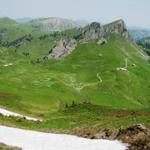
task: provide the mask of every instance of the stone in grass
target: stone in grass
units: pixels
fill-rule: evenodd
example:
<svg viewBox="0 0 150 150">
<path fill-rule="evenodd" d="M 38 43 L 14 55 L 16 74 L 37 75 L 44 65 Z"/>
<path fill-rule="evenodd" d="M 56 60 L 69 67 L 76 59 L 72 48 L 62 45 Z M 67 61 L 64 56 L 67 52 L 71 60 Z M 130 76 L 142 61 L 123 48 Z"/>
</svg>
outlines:
<svg viewBox="0 0 150 150">
<path fill-rule="evenodd" d="M 100 45 L 107 44 L 107 40 L 106 39 L 102 37 L 102 38 L 98 40 L 97 44 Z"/>
</svg>

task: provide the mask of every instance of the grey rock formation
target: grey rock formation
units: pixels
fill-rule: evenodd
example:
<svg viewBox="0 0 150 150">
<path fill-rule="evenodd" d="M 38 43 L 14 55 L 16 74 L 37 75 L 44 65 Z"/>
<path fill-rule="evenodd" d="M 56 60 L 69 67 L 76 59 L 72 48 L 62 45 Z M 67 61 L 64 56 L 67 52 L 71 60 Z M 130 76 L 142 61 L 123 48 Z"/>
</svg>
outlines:
<svg viewBox="0 0 150 150">
<path fill-rule="evenodd" d="M 104 35 L 103 28 L 100 24 L 101 23 L 94 22 L 84 28 L 82 33 L 79 37 L 80 42 L 82 42 L 98 39 L 100 37 L 102 37 Z"/>
<path fill-rule="evenodd" d="M 48 59 L 53 58 L 57 59 L 61 59 L 65 57 L 71 53 L 75 48 L 77 44 L 77 41 L 75 39 L 71 38 L 67 38 L 60 40 L 56 46 L 56 47 L 53 48 L 51 53 L 48 55 Z"/>
<path fill-rule="evenodd" d="M 129 35 L 125 24 L 123 20 L 121 19 L 116 21 L 115 21 L 109 24 L 103 26 L 103 29 L 105 34 L 112 33 L 118 33 L 116 34 L 121 33 L 122 35 L 122 36 L 126 37 L 127 39 Z"/>
<path fill-rule="evenodd" d="M 120 34 L 126 38 L 130 37 L 129 36 L 126 26 L 123 20 L 118 20 L 109 24 L 107 24 L 103 26 L 100 25 L 100 23 L 94 22 L 84 28 L 82 33 L 79 37 L 80 42 L 83 42 L 92 40 L 96 40 L 103 37 L 103 36 L 107 36 L 105 35 L 112 33 Z"/>
</svg>

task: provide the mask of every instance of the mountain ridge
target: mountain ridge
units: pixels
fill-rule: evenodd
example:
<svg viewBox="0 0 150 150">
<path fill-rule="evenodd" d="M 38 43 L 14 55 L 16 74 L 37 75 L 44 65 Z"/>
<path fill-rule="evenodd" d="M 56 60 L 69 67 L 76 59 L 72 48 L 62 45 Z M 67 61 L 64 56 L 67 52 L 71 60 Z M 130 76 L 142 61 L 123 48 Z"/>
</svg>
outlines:
<svg viewBox="0 0 150 150">
<path fill-rule="evenodd" d="M 93 40 L 99 40 L 98 44 L 106 43 L 107 41 L 104 37 L 108 34 L 116 33 L 117 34 L 121 34 L 123 37 L 128 38 L 129 38 L 129 34 L 126 27 L 125 22 L 121 19 L 119 20 L 117 20 L 109 24 L 103 25 L 101 27 L 101 24 L 97 22 L 94 22 L 84 27 L 85 28 L 81 28 L 80 27 L 81 33 L 73 38 L 69 38 L 61 39 L 51 51 L 51 52 L 47 57 L 48 59 L 52 58 L 56 59 L 60 59 L 65 57 L 68 55 L 76 48 L 78 42 L 79 43 L 84 43 Z"/>
</svg>

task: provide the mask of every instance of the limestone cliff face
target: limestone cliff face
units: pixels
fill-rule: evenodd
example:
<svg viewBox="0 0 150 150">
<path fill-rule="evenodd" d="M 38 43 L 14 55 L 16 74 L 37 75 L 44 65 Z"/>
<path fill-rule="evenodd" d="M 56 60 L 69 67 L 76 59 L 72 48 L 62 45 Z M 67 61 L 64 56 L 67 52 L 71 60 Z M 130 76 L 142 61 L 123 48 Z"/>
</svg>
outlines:
<svg viewBox="0 0 150 150">
<path fill-rule="evenodd" d="M 98 38 L 103 36 L 104 32 L 103 34 L 103 27 L 101 27 L 100 23 L 94 22 L 84 28 L 83 29 L 82 33 L 80 34 L 78 40 L 82 41 L 86 41 L 98 39 Z"/>
<path fill-rule="evenodd" d="M 82 31 L 77 37 L 73 38 L 66 38 L 62 40 L 60 40 L 56 46 L 56 47 L 53 48 L 51 53 L 48 56 L 48 58 L 52 58 L 59 59 L 63 58 L 71 53 L 76 47 L 78 42 L 80 43 L 85 42 L 87 42 L 93 40 L 98 40 L 98 44 L 108 43 L 107 42 L 107 40 L 102 37 L 106 36 L 108 34 L 113 33 L 120 34 L 126 38 L 130 37 L 129 36 L 128 31 L 127 32 L 126 26 L 123 20 L 118 20 L 116 21 L 111 23 L 103 26 L 100 25 L 100 23 L 94 22 L 87 26 L 82 29 Z"/>
<path fill-rule="evenodd" d="M 125 23 L 122 19 L 115 21 L 109 24 L 103 26 L 103 30 L 104 34 L 115 33 L 120 34 L 126 38 L 130 37 L 129 36 Z"/>
<path fill-rule="evenodd" d="M 129 37 L 128 32 L 126 28 L 126 26 L 123 20 L 118 20 L 116 21 L 111 23 L 103 26 L 100 25 L 100 23 L 94 22 L 93 23 L 89 25 L 84 28 L 82 33 L 79 37 L 80 42 L 81 41 L 84 41 L 95 40 L 100 38 L 108 34 L 113 33 L 120 34 L 125 37 L 127 38 Z"/>
<path fill-rule="evenodd" d="M 58 59 L 63 58 L 71 53 L 75 48 L 77 44 L 77 41 L 75 39 L 71 38 L 66 38 L 64 39 L 59 41 L 57 45 L 55 45 L 57 46 L 53 48 L 51 53 L 48 55 L 48 59 L 53 58 Z"/>
</svg>

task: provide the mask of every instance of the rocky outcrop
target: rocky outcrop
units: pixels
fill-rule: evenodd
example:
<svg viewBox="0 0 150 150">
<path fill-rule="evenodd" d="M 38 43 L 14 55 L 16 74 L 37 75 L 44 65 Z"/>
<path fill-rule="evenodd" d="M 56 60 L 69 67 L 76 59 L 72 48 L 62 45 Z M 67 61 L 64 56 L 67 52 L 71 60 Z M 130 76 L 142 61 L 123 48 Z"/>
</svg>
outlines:
<svg viewBox="0 0 150 150">
<path fill-rule="evenodd" d="M 136 125 L 135 125 L 125 128 L 120 128 L 120 129 L 115 131 L 111 131 L 107 129 L 105 129 L 94 135 L 92 138 L 101 139 L 109 139 L 113 140 L 115 139 L 123 141 L 124 143 L 128 143 L 129 145 L 129 150 L 150 150 L 150 129 L 144 126 L 145 125 L 138 124 Z"/>
<path fill-rule="evenodd" d="M 85 129 L 87 130 L 80 129 L 72 132 L 72 134 L 74 134 L 82 137 L 94 139 L 103 139 L 116 140 L 116 139 L 128 144 L 128 149 L 131 150 L 150 150 L 150 128 L 148 128 L 141 124 L 137 124 L 129 127 L 117 129 L 116 130 L 104 129 L 96 132 L 91 129 Z"/>
<path fill-rule="evenodd" d="M 78 39 L 80 42 L 93 40 L 98 39 L 98 38 L 103 36 L 104 35 L 103 28 L 104 27 L 101 27 L 100 23 L 94 22 L 84 28 L 83 29 L 82 33 L 78 36 Z"/>
<path fill-rule="evenodd" d="M 53 58 L 58 59 L 62 58 L 61 59 L 65 57 L 71 53 L 75 48 L 77 44 L 77 41 L 75 39 L 71 38 L 66 38 L 61 40 L 60 40 L 56 46 L 56 47 L 53 48 L 51 52 L 48 56 L 48 59 Z"/>
<path fill-rule="evenodd" d="M 84 28 L 82 34 L 79 35 L 78 39 L 82 42 L 93 40 L 95 40 L 103 37 L 107 35 L 108 34 L 113 33 L 120 34 L 126 38 L 130 37 L 129 36 L 126 26 L 123 20 L 118 20 L 109 24 L 107 24 L 103 26 L 100 25 L 100 23 L 94 22 Z"/>
<path fill-rule="evenodd" d="M 115 21 L 109 24 L 103 26 L 103 30 L 105 34 L 105 35 L 111 33 L 115 33 L 120 34 L 126 38 L 130 37 L 129 36 L 125 23 L 122 19 Z"/>
<path fill-rule="evenodd" d="M 140 125 L 135 125 L 124 129 L 120 129 L 117 134 L 116 138 L 123 141 L 124 142 L 130 144 L 129 149 L 132 150 L 150 150 L 150 129 L 146 128 L 144 125 L 138 124 Z"/>
</svg>

